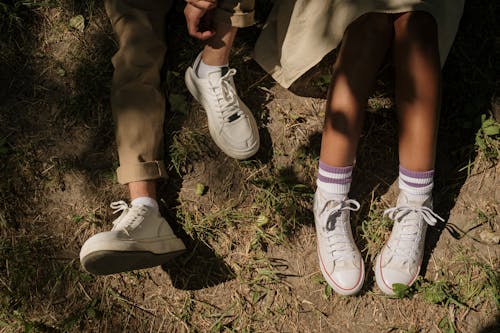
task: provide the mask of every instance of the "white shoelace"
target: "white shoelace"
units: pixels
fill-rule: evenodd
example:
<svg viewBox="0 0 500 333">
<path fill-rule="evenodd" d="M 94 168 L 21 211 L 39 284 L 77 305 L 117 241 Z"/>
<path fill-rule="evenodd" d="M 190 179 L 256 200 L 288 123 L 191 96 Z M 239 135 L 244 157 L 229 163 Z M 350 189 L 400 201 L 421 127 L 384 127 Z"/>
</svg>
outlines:
<svg viewBox="0 0 500 333">
<path fill-rule="evenodd" d="M 242 113 L 238 104 L 237 93 L 230 80 L 236 73 L 236 69 L 229 69 L 227 73 L 218 80 L 217 85 L 212 86 L 212 89 L 217 99 L 220 108 L 219 109 L 220 116 L 224 123 L 231 123 L 231 117 L 236 114 L 241 117 Z"/>
<path fill-rule="evenodd" d="M 394 251 L 394 255 L 403 258 L 404 261 L 409 262 L 415 261 L 417 253 L 416 249 L 422 236 L 421 234 L 423 230 L 418 222 L 418 219 L 422 219 L 426 223 L 431 226 L 435 226 L 438 220 L 445 222 L 443 218 L 442 218 L 431 209 L 425 206 L 419 207 L 400 206 L 387 209 L 384 212 L 384 216 L 386 215 L 397 223 L 401 223 L 400 237 L 394 239 L 395 241 L 402 242 L 402 246 L 398 247 L 397 251 Z M 407 215 L 411 214 L 411 213 L 416 214 L 411 217 Z M 404 246 L 409 243 L 412 246 Z"/>
<path fill-rule="evenodd" d="M 341 218 L 344 211 L 358 211 L 360 207 L 360 203 L 353 199 L 348 199 L 340 202 L 334 201 L 328 201 L 321 212 L 322 215 L 326 211 L 327 217 L 328 215 L 326 226 L 322 228 L 325 233 L 333 260 L 347 260 L 352 258 L 352 253 L 357 251 L 350 239 L 350 220 Z"/>
<path fill-rule="evenodd" d="M 125 201 L 121 200 L 119 201 L 113 202 L 109 205 L 114 210 L 113 215 L 121 211 L 123 212 L 121 216 L 113 222 L 113 230 L 120 229 L 124 231 L 128 235 L 129 231 L 134 229 L 142 222 L 144 215 L 147 211 L 144 207 L 140 206 L 134 206 L 130 207 Z M 122 215 L 125 213 L 127 215 Z"/>
</svg>

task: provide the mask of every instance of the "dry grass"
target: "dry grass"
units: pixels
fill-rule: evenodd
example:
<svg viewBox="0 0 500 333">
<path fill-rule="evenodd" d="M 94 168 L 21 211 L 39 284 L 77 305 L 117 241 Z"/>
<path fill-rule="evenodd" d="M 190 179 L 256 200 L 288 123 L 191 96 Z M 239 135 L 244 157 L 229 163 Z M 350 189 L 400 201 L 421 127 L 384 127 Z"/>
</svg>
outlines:
<svg viewBox="0 0 500 333">
<path fill-rule="evenodd" d="M 125 189 L 116 183 L 114 172 L 117 162 L 108 96 L 112 69 L 109 59 L 117 47 L 101 3 L 89 1 L 26 1 L 31 7 L 2 7 L 18 1 L 0 3 L 1 26 L 0 50 L 0 151 L 2 180 L 0 187 L 0 332 L 118 331 L 217 332 L 335 332 L 339 331 L 402 332 L 493 332 L 499 305 L 498 246 L 481 237 L 487 232 L 498 235 L 498 198 L 490 194 L 498 189 L 498 158 L 491 155 L 498 146 L 498 136 L 486 136 L 480 114 L 497 114 L 490 104 L 497 83 L 490 48 L 493 43 L 494 1 L 469 4 L 460 33 L 444 73 L 444 95 L 436 191 L 436 208 L 450 222 L 430 233 L 422 280 L 401 299 L 388 299 L 376 287 L 370 269 L 361 295 L 349 298 L 336 296 L 321 277 L 317 264 L 311 207 L 318 156 L 324 104 L 322 97 L 328 81 L 329 63 L 323 62 L 303 80 L 302 97 L 278 87 L 248 56 L 260 27 L 241 31 L 232 60 L 238 71 L 237 87 L 257 117 L 263 146 L 255 159 L 239 162 L 225 157 L 211 141 L 203 114 L 189 97 L 182 81 L 183 71 L 200 49 L 199 43 L 186 39 L 180 12 L 171 23 L 171 57 L 164 76 L 172 111 L 166 116 L 166 154 L 171 178 L 159 187 L 163 212 L 189 247 L 187 253 L 164 267 L 97 278 L 83 271 L 78 262 L 79 247 L 91 234 L 108 229 L 113 217 L 107 203 L 127 196 Z M 390 85 L 380 82 L 384 90 L 373 95 L 359 151 L 353 193 L 363 206 L 353 217 L 354 233 L 369 267 L 390 232 L 390 221 L 381 218 L 383 210 L 395 202 L 392 188 L 397 170 L 395 121 Z M 70 18 L 81 13 L 86 20 L 83 33 L 68 26 Z M 476 141 L 476 131 L 488 141 L 488 151 L 483 151 Z M 485 45 L 476 46 L 477 35 Z M 381 76 L 391 72 L 387 66 Z"/>
</svg>

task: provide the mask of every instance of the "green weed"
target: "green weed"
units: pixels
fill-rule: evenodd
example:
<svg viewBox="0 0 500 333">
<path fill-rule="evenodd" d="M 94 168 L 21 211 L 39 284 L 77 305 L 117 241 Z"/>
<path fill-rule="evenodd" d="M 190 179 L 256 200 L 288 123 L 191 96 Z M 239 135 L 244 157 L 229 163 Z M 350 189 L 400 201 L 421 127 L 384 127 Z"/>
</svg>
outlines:
<svg viewBox="0 0 500 333">
<path fill-rule="evenodd" d="M 328 74 L 324 74 L 319 77 L 317 82 L 316 83 L 316 84 L 321 90 L 326 91 L 328 88 L 330 84 L 332 77 L 332 76 Z"/>
<path fill-rule="evenodd" d="M 183 322 L 189 322 L 191 319 L 194 309 L 195 304 L 193 298 L 193 296 L 190 292 L 186 297 L 184 301 L 184 303 L 182 307 L 182 310 L 179 317 Z"/>
<path fill-rule="evenodd" d="M 172 142 L 169 148 L 169 153 L 171 161 L 171 167 L 180 175 L 187 172 L 192 162 L 199 158 L 210 154 L 210 151 L 207 145 L 203 143 L 207 140 L 200 131 L 184 128 L 180 131 L 174 132 L 172 136 L 173 138 Z"/>
<path fill-rule="evenodd" d="M 255 226 L 255 234 L 251 244 L 253 249 L 270 244 L 282 244 L 289 234 L 300 225 L 308 223 L 312 223 L 313 219 L 311 215 L 310 204 L 313 194 L 310 188 L 285 175 L 271 175 L 251 181 L 256 191 L 253 207 Z"/>
<path fill-rule="evenodd" d="M 372 201 L 370 205 L 369 211 L 366 217 L 361 224 L 362 236 L 366 243 L 363 252 L 366 252 L 369 257 L 373 259 L 380 251 L 385 243 L 385 242 L 393 224 L 392 220 L 383 216 L 383 211 L 380 201 Z"/>
<path fill-rule="evenodd" d="M 65 318 L 62 322 L 61 328 L 65 331 L 70 331 L 77 328 L 80 323 L 85 320 L 100 320 L 103 316 L 103 311 L 100 309 L 102 305 L 101 304 L 102 302 L 100 298 L 95 298 L 88 302 L 81 308 L 73 312 Z"/>
<path fill-rule="evenodd" d="M 323 291 L 322 297 L 326 300 L 330 299 L 330 298 L 333 294 L 333 290 L 332 288 L 326 281 L 321 274 L 314 274 L 312 278 L 313 282 L 323 286 L 324 290 Z"/>
<path fill-rule="evenodd" d="M 413 291 L 411 287 L 404 284 L 396 283 L 392 285 L 393 290 L 395 294 L 394 297 L 399 299 L 409 297 L 413 294 Z"/>
<path fill-rule="evenodd" d="M 242 212 L 237 209 L 237 203 L 231 200 L 226 207 L 218 208 L 214 208 L 208 212 L 195 207 L 188 207 L 187 202 L 182 202 L 177 208 L 177 219 L 182 225 L 185 232 L 189 235 L 193 237 L 204 241 L 217 239 L 220 232 L 246 220 L 251 216 L 248 213 Z"/>
<path fill-rule="evenodd" d="M 498 160 L 500 149 L 500 143 L 499 139 L 500 131 L 500 124 L 495 121 L 492 117 L 488 118 L 485 114 L 481 114 L 481 126 L 477 132 L 475 138 L 475 144 L 477 149 L 481 151 L 486 159 L 487 160 L 492 162 Z"/>
<path fill-rule="evenodd" d="M 442 318 L 438 324 L 438 328 L 440 329 L 442 333 L 454 333 L 456 332 L 456 328 L 455 325 L 448 315 Z"/>
<path fill-rule="evenodd" d="M 402 284 L 395 284 L 393 287 L 396 294 L 395 298 L 404 298 L 411 297 L 416 294 L 421 295 L 424 300 L 431 304 L 437 304 L 446 307 L 452 305 L 459 308 L 477 309 L 482 303 L 490 301 L 495 303 L 497 307 L 500 306 L 500 298 L 499 294 L 500 286 L 500 277 L 497 271 L 489 264 L 472 259 L 463 254 L 451 259 L 450 263 L 459 267 L 459 269 L 452 272 L 446 267 L 441 270 L 441 278 L 436 281 L 430 281 L 423 278 L 419 277 L 413 286 L 409 287 Z"/>
<path fill-rule="evenodd" d="M 239 278 L 246 284 L 247 284 L 250 290 L 251 300 L 252 305 L 255 305 L 263 300 L 267 295 L 275 290 L 277 285 L 281 285 L 283 282 L 283 278 L 287 275 L 282 272 L 287 268 L 287 264 L 279 260 L 271 260 L 265 257 L 255 256 L 249 260 L 246 266 L 239 267 Z"/>
</svg>

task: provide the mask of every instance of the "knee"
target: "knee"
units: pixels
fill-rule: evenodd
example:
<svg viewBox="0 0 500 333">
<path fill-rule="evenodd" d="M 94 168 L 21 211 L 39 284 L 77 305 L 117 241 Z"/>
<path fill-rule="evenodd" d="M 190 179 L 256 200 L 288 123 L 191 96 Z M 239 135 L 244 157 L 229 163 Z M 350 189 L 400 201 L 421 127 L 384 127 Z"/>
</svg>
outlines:
<svg viewBox="0 0 500 333">
<path fill-rule="evenodd" d="M 431 39 L 437 38 L 437 24 L 433 16 L 426 12 L 418 11 L 406 13 L 397 18 L 394 23 L 394 27 L 398 34 L 407 36 L 413 40 L 429 41 Z"/>
<path fill-rule="evenodd" d="M 357 33 L 361 34 L 370 38 L 387 38 L 391 37 L 393 30 L 393 22 L 391 17 L 389 14 L 379 13 L 370 13 L 363 15 L 357 19 L 349 25 L 348 29 L 350 33 Z"/>
<path fill-rule="evenodd" d="M 126 81 L 133 80 L 151 83 L 158 81 L 161 69 L 163 65 L 166 51 L 166 45 L 155 36 L 144 34 L 123 34 L 120 39 L 120 47 L 111 60 L 115 69 L 115 77 L 120 78 L 120 81 Z"/>
</svg>

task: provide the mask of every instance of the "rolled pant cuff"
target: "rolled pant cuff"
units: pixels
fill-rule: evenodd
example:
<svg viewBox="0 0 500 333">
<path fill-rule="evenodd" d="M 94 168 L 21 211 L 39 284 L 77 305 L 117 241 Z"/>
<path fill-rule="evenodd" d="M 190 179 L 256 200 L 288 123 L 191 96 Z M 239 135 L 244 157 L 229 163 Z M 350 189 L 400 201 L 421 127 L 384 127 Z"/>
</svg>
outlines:
<svg viewBox="0 0 500 333">
<path fill-rule="evenodd" d="M 216 8 L 214 14 L 214 18 L 213 18 L 215 22 L 225 23 L 233 27 L 242 28 L 251 26 L 255 23 L 254 18 L 254 11 L 241 13 L 231 13 L 227 11 L 220 8 Z"/>
<path fill-rule="evenodd" d="M 151 180 L 162 178 L 167 178 L 167 174 L 165 166 L 163 161 L 152 161 L 140 163 L 123 165 L 117 168 L 117 179 L 120 184 L 127 184 L 131 182 Z"/>
</svg>

